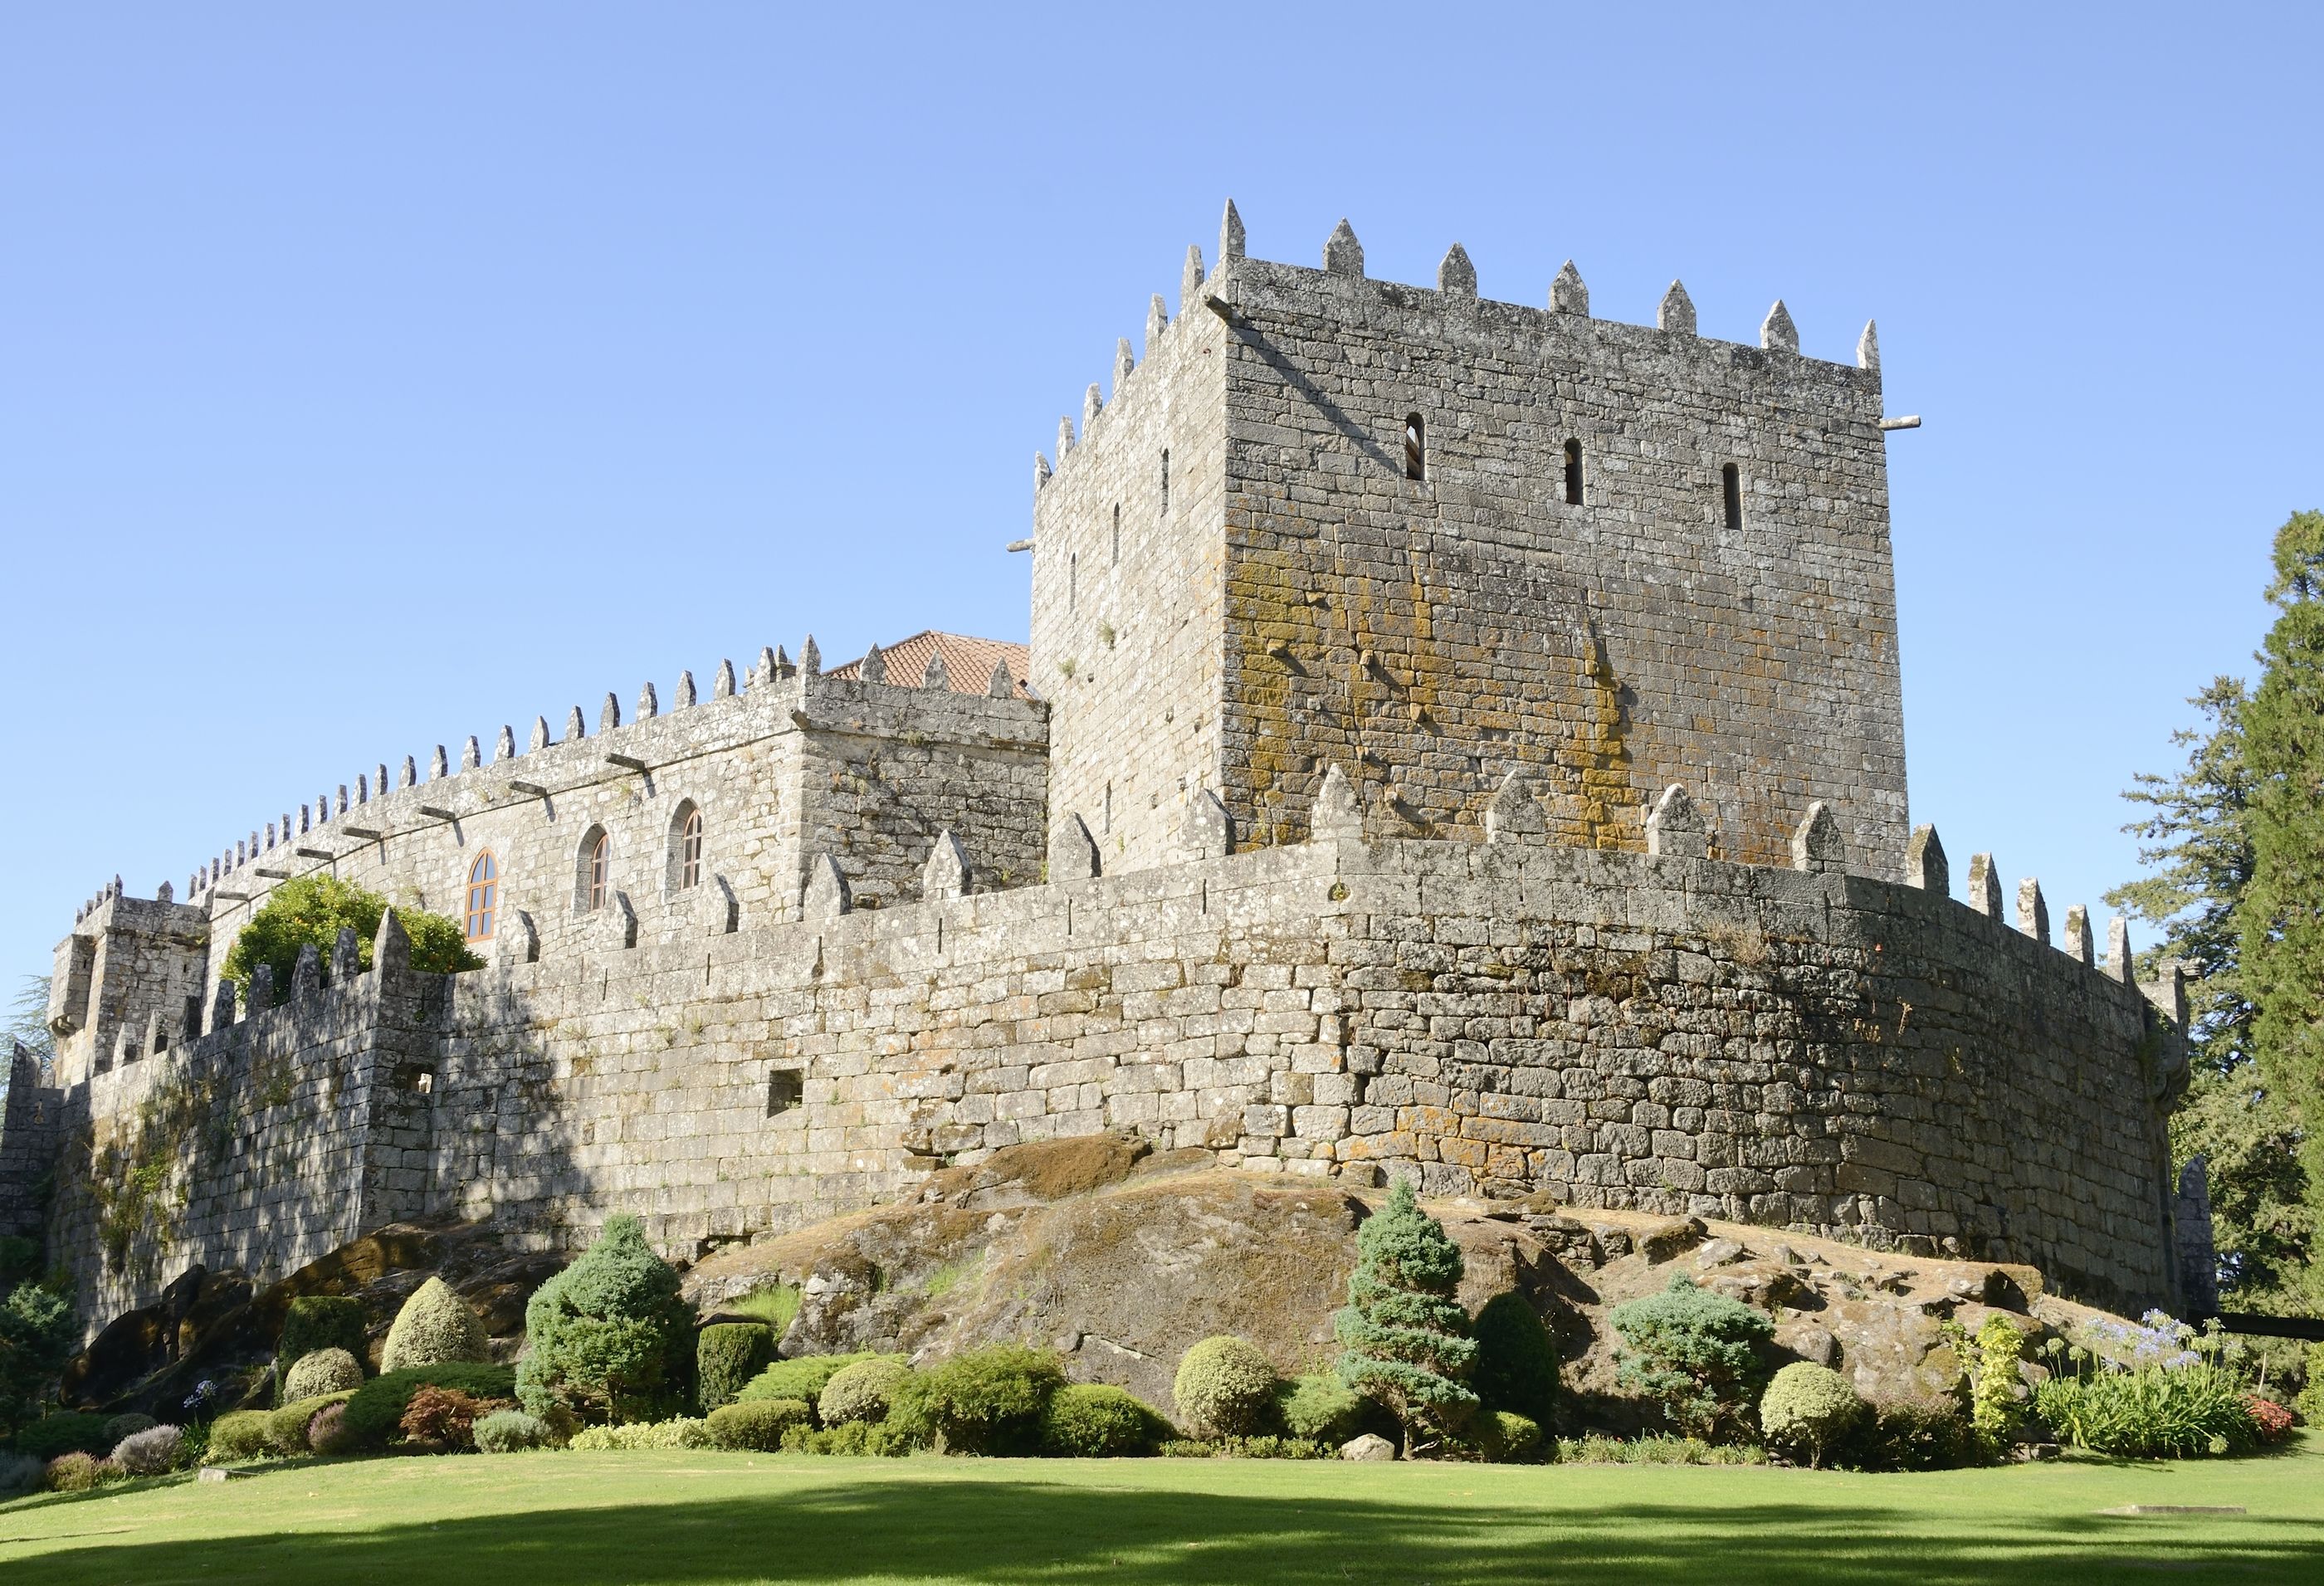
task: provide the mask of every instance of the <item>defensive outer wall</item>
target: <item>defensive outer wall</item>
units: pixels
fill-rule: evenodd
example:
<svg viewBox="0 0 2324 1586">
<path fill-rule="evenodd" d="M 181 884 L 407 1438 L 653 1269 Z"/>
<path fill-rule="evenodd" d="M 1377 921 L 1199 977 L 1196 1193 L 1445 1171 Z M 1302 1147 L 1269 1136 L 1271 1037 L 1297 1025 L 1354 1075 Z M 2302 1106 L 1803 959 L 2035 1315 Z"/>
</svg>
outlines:
<svg viewBox="0 0 2324 1586">
<path fill-rule="evenodd" d="M 491 1215 L 520 1240 L 567 1247 L 628 1210 L 677 1258 L 892 1196 L 930 1167 L 1028 1139 L 1127 1128 L 1250 1170 L 1736 1218 L 1914 1250 L 2025 1261 L 2095 1304 L 2199 1307 L 2211 1258 L 2199 1171 L 2173 1184 L 2165 1121 L 2186 1077 L 2178 971 L 2141 988 L 2118 921 L 2101 962 L 2080 908 L 2054 943 L 2038 884 L 2022 883 L 2010 918 L 1988 855 L 1955 900 L 1941 846 L 1905 814 L 1876 341 L 1852 369 L 1804 358 L 1780 304 L 1754 349 L 1701 337 L 1677 286 L 1650 327 L 1598 322 L 1570 265 L 1542 310 L 1483 300 L 1457 247 L 1431 290 L 1370 281 L 1344 226 L 1317 272 L 1247 259 L 1231 207 L 1215 269 L 1190 254 L 1176 320 L 1155 300 L 1143 367 L 1123 343 L 1110 403 L 1096 388 L 1036 474 L 1030 675 L 891 679 L 877 650 L 837 677 L 770 649 L 742 676 L 565 723 L 363 776 L 258 830 L 195 873 L 185 901 L 103 890 L 57 950 L 52 1071 L 18 1061 L 0 1131 L 0 1231 L 43 1231 L 92 1322 L 143 1302 L 192 1264 L 280 1276 L 390 1218 Z M 319 871 L 453 914 L 487 851 L 500 890 L 480 971 L 415 974 L 392 915 L 364 970 L 353 937 L 302 960 L 288 988 L 223 982 L 224 950 L 275 884 Z"/>
</svg>

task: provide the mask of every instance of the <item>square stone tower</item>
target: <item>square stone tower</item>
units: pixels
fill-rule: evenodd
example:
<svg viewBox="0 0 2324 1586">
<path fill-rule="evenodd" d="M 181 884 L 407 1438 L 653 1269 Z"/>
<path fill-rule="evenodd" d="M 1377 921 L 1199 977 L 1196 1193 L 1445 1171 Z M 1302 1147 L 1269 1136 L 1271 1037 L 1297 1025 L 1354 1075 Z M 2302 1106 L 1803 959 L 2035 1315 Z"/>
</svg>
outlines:
<svg viewBox="0 0 2324 1586">
<path fill-rule="evenodd" d="M 1850 869 L 1900 875 L 1909 825 L 1877 341 L 1868 326 L 1855 368 L 1801 356 L 1790 315 L 1777 303 L 1756 347 L 1701 338 L 1684 290 L 1674 282 L 1653 328 L 1595 319 L 1570 263 L 1540 309 L 1480 300 L 1468 256 L 1455 245 L 1433 290 L 1371 280 L 1344 222 L 1315 270 L 1250 259 L 1231 204 L 1214 270 L 1190 249 L 1177 320 L 1154 298 L 1142 362 L 1121 342 L 1110 401 L 1091 385 L 1079 428 L 1061 423 L 1056 468 L 1037 462 L 1031 682 L 1052 699 L 1050 821 L 1084 821 L 1111 871 L 1216 850 L 1204 793 L 1223 802 L 1239 847 L 1304 837 L 1311 798 L 1333 762 L 1355 780 L 1374 834 L 1447 836 L 1475 827 L 1513 770 L 1529 804 L 1517 816 L 1568 843 L 1643 847 L 1643 807 L 1664 785 L 1683 782 L 1712 825 L 1714 856 L 1779 864 L 1810 802 L 1827 801 L 1846 837 Z"/>
</svg>

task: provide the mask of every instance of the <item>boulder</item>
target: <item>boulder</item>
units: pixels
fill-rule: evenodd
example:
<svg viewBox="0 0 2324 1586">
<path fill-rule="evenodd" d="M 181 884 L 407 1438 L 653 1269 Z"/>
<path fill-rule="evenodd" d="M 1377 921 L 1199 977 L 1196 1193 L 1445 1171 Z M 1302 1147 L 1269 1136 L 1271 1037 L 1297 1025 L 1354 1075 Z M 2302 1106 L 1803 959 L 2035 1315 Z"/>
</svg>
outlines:
<svg viewBox="0 0 2324 1586">
<path fill-rule="evenodd" d="M 1341 1445 L 1338 1456 L 1343 1460 L 1366 1462 L 1396 1460 L 1397 1455 L 1397 1446 L 1379 1435 L 1364 1434 Z"/>
</svg>

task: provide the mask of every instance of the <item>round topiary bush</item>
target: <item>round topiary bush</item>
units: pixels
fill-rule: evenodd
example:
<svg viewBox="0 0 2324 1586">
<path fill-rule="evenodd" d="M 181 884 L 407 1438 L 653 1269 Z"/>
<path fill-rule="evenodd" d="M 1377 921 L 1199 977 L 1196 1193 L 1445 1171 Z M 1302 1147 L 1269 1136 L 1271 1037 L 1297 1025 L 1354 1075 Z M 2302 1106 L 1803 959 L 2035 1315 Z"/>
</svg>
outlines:
<svg viewBox="0 0 2324 1586">
<path fill-rule="evenodd" d="M 538 1288 L 526 1307 L 529 1351 L 518 1369 L 517 1392 L 527 1410 L 548 1420 L 560 1408 L 585 1421 L 653 1422 L 671 1414 L 691 1400 L 695 1314 L 680 1295 L 680 1277 L 649 1247 L 638 1218 L 620 1214 L 608 1219 L 598 1239 L 577 1260 Z"/>
<path fill-rule="evenodd" d="M 907 1358 L 901 1355 L 879 1355 L 868 1351 L 842 1354 L 805 1356 L 773 1361 L 751 1380 L 738 1396 L 739 1400 L 796 1398 L 816 1405 L 824 1388 L 843 1369 L 869 1360 L 890 1360 L 904 1365 Z"/>
<path fill-rule="evenodd" d="M 47 1462 L 44 1485 L 50 1490 L 59 1492 L 77 1492 L 88 1490 L 97 1485 L 100 1479 L 99 1461 L 87 1452 L 74 1451 L 58 1456 Z"/>
<path fill-rule="evenodd" d="M 896 1388 L 909 1373 L 909 1368 L 900 1358 L 876 1357 L 857 1361 L 835 1372 L 825 1386 L 816 1403 L 819 1416 L 825 1427 L 858 1422 L 879 1422 L 886 1417 Z"/>
<path fill-rule="evenodd" d="M 280 1335 L 276 1357 L 278 1366 L 284 1370 L 307 1355 L 324 1349 L 341 1348 L 360 1360 L 366 1351 L 367 1318 L 360 1302 L 351 1297 L 334 1296 L 301 1296 L 290 1300 Z"/>
<path fill-rule="evenodd" d="M 1042 1452 L 1055 1456 L 1089 1458 L 1141 1457 L 1151 1454 L 1173 1430 L 1157 1412 L 1120 1388 L 1105 1385 L 1078 1384 L 1064 1387 L 1052 1396 L 1043 1419 Z"/>
<path fill-rule="evenodd" d="M 1854 1432 L 1861 1423 L 1868 1408 L 1849 1380 L 1835 1370 L 1801 1360 L 1777 1370 L 1760 1403 L 1760 1423 L 1767 1444 L 1794 1457 L 1804 1455 L 1812 1465 L 1820 1465 L 1826 1454 Z"/>
<path fill-rule="evenodd" d="M 210 1426 L 207 1457 L 215 1462 L 236 1462 L 266 1457 L 272 1451 L 268 1434 L 269 1411 L 237 1411 L 220 1415 Z"/>
<path fill-rule="evenodd" d="M 744 1388 L 776 1359 L 776 1339 L 773 1328 L 762 1323 L 731 1323 L 706 1325 L 696 1336 L 696 1355 L 699 1401 L 706 1412 L 734 1401 Z"/>
<path fill-rule="evenodd" d="M 490 1359 L 486 1334 L 473 1307 L 439 1277 L 431 1277 L 405 1302 L 391 1325 L 382 1354 L 382 1372 L 459 1362 L 481 1362 Z"/>
<path fill-rule="evenodd" d="M 472 1432 L 477 1451 L 490 1454 L 512 1453 L 551 1447 L 557 1441 L 549 1425 L 541 1419 L 523 1410 L 503 1410 L 485 1415 L 475 1422 Z"/>
<path fill-rule="evenodd" d="M 1197 1436 L 1207 1438 L 1253 1435 L 1266 1430 L 1275 1413 L 1277 1377 L 1267 1357 L 1248 1341 L 1231 1335 L 1218 1335 L 1198 1342 L 1183 1357 L 1174 1383 L 1173 1397 L 1181 1422 Z"/>
<path fill-rule="evenodd" d="M 708 1431 L 715 1447 L 736 1451 L 777 1452 L 781 1446 L 784 1434 L 796 1427 L 804 1430 L 813 1426 L 813 1410 L 805 1401 L 798 1399 L 758 1399 L 719 1407 L 707 1417 Z"/>
<path fill-rule="evenodd" d="M 966 1352 L 931 1369 L 910 1373 L 895 1388 L 887 1424 L 907 1441 L 946 1452 L 995 1455 L 1029 1454 L 1038 1451 L 1044 1414 L 1053 1395 L 1065 1386 L 1062 1369 L 1054 1354 L 1018 1346 L 996 1346 Z"/>
<path fill-rule="evenodd" d="M 362 1368 L 354 1354 L 337 1347 L 315 1351 L 295 1361 L 283 1378 L 281 1396 L 285 1404 L 360 1388 L 364 1379 Z"/>
<path fill-rule="evenodd" d="M 174 1467 L 183 1444 L 183 1430 L 174 1425 L 156 1425 L 129 1434 L 115 1449 L 109 1457 L 133 1477 L 163 1474 Z"/>
<path fill-rule="evenodd" d="M 1533 1418 L 1513 1411 L 1497 1410 L 1484 1412 L 1480 1418 L 1484 1452 L 1494 1462 L 1521 1461 L 1539 1447 L 1543 1436 L 1542 1426 Z"/>
</svg>

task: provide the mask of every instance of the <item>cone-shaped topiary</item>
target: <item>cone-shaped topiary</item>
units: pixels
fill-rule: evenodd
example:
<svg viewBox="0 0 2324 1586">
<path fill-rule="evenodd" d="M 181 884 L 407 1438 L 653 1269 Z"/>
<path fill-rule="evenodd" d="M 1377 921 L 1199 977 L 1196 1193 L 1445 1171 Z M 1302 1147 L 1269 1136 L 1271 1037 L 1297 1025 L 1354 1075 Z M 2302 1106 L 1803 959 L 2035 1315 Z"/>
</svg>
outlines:
<svg viewBox="0 0 2324 1586">
<path fill-rule="evenodd" d="M 679 1275 L 650 1249 L 635 1216 L 618 1215 L 608 1219 L 597 1241 L 576 1261 L 537 1290 L 527 1306 L 528 1352 L 518 1370 L 516 1389 L 527 1410 L 548 1420 L 561 1409 L 589 1422 L 652 1421 L 678 1414 L 691 1396 L 693 1356 L 693 1313 L 679 1296 Z"/>
<path fill-rule="evenodd" d="M 431 1277 L 406 1301 L 392 1324 L 383 1350 L 382 1370 L 387 1371 L 459 1361 L 484 1361 L 490 1358 L 484 1327 L 470 1305 L 439 1277 Z"/>
<path fill-rule="evenodd" d="M 1464 1271 L 1460 1249 L 1437 1222 L 1420 1209 L 1408 1182 L 1397 1183 L 1384 1209 L 1365 1221 L 1358 1234 L 1359 1262 L 1350 1279 L 1350 1304 L 1335 1314 L 1335 1332 L 1344 1349 L 1337 1366 L 1342 1379 L 1391 1408 L 1402 1425 L 1406 1456 L 1415 1451 L 1415 1432 L 1442 1434 L 1449 1418 L 1478 1402 L 1467 1384 L 1476 1353 L 1466 1312 L 1452 1296 Z"/>
</svg>

